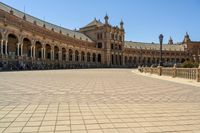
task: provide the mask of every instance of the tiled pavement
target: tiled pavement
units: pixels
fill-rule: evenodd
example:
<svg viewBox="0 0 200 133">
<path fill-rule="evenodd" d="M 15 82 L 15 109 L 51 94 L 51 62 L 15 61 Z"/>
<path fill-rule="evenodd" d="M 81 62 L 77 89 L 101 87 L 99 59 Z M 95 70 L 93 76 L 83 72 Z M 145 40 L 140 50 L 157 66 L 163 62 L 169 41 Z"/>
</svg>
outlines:
<svg viewBox="0 0 200 133">
<path fill-rule="evenodd" d="M 65 133 L 69 132 L 76 133 L 124 133 L 163 132 L 167 132 L 172 133 L 176 132 L 183 133 L 200 133 L 200 88 L 171 82 L 142 76 L 134 74 L 131 69 L 93 69 L 91 70 L 69 70 L 47 71 L 17 72 L 10 72 L 0 73 L 0 132 L 8 133 L 29 132 L 42 132 L 47 133 L 52 132 Z"/>
</svg>

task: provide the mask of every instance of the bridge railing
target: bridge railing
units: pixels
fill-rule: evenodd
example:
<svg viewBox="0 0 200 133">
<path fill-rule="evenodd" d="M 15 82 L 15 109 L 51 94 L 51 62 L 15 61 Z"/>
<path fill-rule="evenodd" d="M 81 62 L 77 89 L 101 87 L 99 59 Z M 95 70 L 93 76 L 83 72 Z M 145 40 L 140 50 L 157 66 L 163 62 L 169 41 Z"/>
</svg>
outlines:
<svg viewBox="0 0 200 133">
<path fill-rule="evenodd" d="M 138 70 L 143 73 L 143 72 L 146 73 L 155 74 L 160 76 L 164 75 L 165 76 L 169 76 L 175 78 L 175 77 L 182 78 L 186 79 L 195 80 L 198 82 L 200 82 L 200 67 L 198 68 L 177 68 L 176 66 L 172 67 L 163 67 L 160 66 L 156 67 L 139 67 Z"/>
</svg>

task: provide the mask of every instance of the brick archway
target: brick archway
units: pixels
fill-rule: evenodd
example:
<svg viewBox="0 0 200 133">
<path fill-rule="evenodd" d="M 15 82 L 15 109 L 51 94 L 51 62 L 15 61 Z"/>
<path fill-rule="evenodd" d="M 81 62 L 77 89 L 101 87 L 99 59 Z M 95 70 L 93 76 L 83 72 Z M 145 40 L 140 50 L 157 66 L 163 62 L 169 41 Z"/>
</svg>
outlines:
<svg viewBox="0 0 200 133">
<path fill-rule="evenodd" d="M 7 47 L 8 54 L 12 56 L 13 54 L 13 56 L 17 55 L 17 47 L 18 39 L 16 35 L 11 33 L 9 34 L 8 35 L 8 49 Z"/>
<path fill-rule="evenodd" d="M 36 59 L 41 59 L 42 57 L 42 46 L 41 42 L 37 41 L 35 45 L 35 55 Z"/>
<path fill-rule="evenodd" d="M 71 49 L 69 49 L 69 61 L 73 61 L 73 50 Z"/>
<path fill-rule="evenodd" d="M 55 60 L 58 60 L 59 58 L 59 50 L 58 46 L 55 46 L 54 49 Z"/>
<path fill-rule="evenodd" d="M 46 59 L 50 60 L 51 58 L 51 48 L 50 44 L 46 44 L 45 48 L 46 50 Z"/>
<path fill-rule="evenodd" d="M 85 52 L 82 51 L 81 54 L 81 60 L 82 62 L 85 61 Z"/>
<path fill-rule="evenodd" d="M 92 55 L 93 62 L 96 62 L 96 54 L 94 52 Z"/>
<path fill-rule="evenodd" d="M 91 61 L 90 57 L 91 55 L 89 51 L 87 54 L 87 62 L 90 62 Z"/>
<path fill-rule="evenodd" d="M 79 53 L 77 49 L 75 52 L 75 61 L 78 62 L 79 60 Z"/>
<path fill-rule="evenodd" d="M 65 61 L 66 61 L 66 56 L 67 58 L 66 53 L 66 49 L 64 48 L 62 48 L 62 60 Z"/>
<path fill-rule="evenodd" d="M 98 54 L 98 63 L 101 63 L 101 54 Z"/>
<path fill-rule="evenodd" d="M 31 57 L 31 43 L 30 39 L 26 38 L 24 38 L 23 41 L 23 55 L 27 57 Z"/>
</svg>

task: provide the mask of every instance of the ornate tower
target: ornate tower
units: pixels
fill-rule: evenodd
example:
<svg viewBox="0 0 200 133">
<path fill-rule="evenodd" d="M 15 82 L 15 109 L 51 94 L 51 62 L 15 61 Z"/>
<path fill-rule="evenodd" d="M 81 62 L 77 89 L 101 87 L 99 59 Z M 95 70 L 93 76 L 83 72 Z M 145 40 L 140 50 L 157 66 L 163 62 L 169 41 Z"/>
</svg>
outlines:
<svg viewBox="0 0 200 133">
<path fill-rule="evenodd" d="M 183 43 L 189 43 L 191 41 L 189 35 L 187 31 L 186 34 L 184 38 Z"/>
<path fill-rule="evenodd" d="M 106 15 L 104 18 L 105 20 L 105 25 L 109 25 L 109 21 L 108 23 L 109 18 L 107 14 Z"/>
<path fill-rule="evenodd" d="M 96 48 L 101 49 L 103 54 L 102 57 L 102 63 L 108 66 L 113 65 L 120 66 L 118 65 L 123 65 L 123 57 L 124 39 L 124 29 L 123 25 L 124 25 L 123 21 L 120 22 L 120 27 L 116 26 L 111 26 L 113 25 L 109 24 L 109 18 L 107 14 L 106 14 L 104 18 L 105 22 L 103 23 L 100 21 L 94 20 L 84 27 L 79 30 L 79 31 L 83 33 L 92 39 L 96 44 Z"/>
<path fill-rule="evenodd" d="M 124 29 L 123 25 L 124 27 L 124 23 L 122 19 L 121 20 L 120 25 L 120 29 L 124 30 L 122 29 Z"/>
<path fill-rule="evenodd" d="M 168 42 L 169 45 L 173 45 L 173 40 L 171 36 L 170 37 L 170 38 Z"/>
</svg>

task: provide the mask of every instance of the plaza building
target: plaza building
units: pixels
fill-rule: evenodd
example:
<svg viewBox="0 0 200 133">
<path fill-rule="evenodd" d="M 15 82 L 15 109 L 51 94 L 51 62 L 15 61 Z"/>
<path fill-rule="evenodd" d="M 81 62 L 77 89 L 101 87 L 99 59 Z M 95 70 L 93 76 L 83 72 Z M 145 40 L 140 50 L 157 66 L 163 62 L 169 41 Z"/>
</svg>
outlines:
<svg viewBox="0 0 200 133">
<path fill-rule="evenodd" d="M 140 65 L 155 65 L 159 64 L 160 56 L 160 45 L 155 43 L 148 43 L 128 41 L 125 40 L 125 33 L 124 24 L 122 19 L 118 26 L 112 26 L 109 22 L 109 16 L 106 15 L 103 22 L 99 20 L 95 19 L 91 22 L 78 30 L 70 30 L 47 22 L 31 16 L 2 3 L 0 3 L 0 65 L 1 69 L 45 69 L 68 68 L 91 68 L 98 67 L 96 68 L 105 67 L 136 67 Z M 162 49 L 163 51 L 163 61 L 165 64 L 172 65 L 176 63 L 182 63 L 187 60 L 199 62 L 200 60 L 200 42 L 191 41 L 187 32 L 181 43 L 173 43 L 171 36 L 168 44 L 164 44 Z"/>
</svg>

